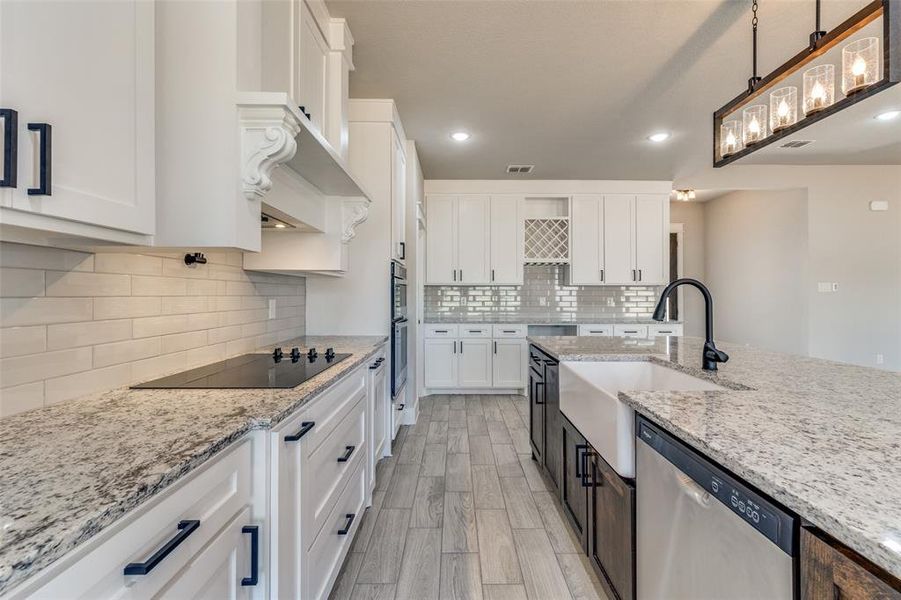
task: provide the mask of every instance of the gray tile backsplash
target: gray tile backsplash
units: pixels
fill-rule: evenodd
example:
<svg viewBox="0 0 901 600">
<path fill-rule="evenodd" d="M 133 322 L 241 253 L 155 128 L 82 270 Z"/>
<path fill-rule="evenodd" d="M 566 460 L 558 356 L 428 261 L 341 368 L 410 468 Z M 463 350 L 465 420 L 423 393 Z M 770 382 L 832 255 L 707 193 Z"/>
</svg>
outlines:
<svg viewBox="0 0 901 600">
<path fill-rule="evenodd" d="M 566 267 L 561 265 L 526 265 L 523 286 L 426 286 L 424 297 L 425 321 L 476 320 L 519 322 L 584 322 L 629 319 L 646 319 L 651 316 L 662 288 L 655 286 L 582 286 L 566 285 Z"/>
</svg>

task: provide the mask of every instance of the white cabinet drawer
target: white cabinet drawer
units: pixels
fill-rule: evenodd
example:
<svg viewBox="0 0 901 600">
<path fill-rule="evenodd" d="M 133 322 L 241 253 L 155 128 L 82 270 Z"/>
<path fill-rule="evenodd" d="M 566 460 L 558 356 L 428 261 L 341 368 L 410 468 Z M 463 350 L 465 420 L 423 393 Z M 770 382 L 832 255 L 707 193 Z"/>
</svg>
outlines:
<svg viewBox="0 0 901 600">
<path fill-rule="evenodd" d="M 650 336 L 683 336 L 683 324 L 679 323 L 680 324 L 670 324 L 648 325 L 648 331 Z"/>
<path fill-rule="evenodd" d="M 355 405 L 342 421 L 316 449 L 307 456 L 302 468 L 312 475 L 301 488 L 302 500 L 302 520 L 309 525 L 304 530 L 307 541 L 306 547 L 310 546 L 336 502 L 347 481 L 349 474 L 362 462 L 366 452 L 365 394 L 360 394 Z"/>
<path fill-rule="evenodd" d="M 459 327 L 459 338 L 488 338 L 492 337 L 492 327 L 489 325 L 465 325 L 461 324 Z"/>
<path fill-rule="evenodd" d="M 123 525 L 105 538 L 102 533 L 97 542 L 90 542 L 84 553 L 62 570 L 48 569 L 49 582 L 36 583 L 20 589 L 13 597 L 58 598 L 141 598 L 155 596 L 176 577 L 179 573 L 251 500 L 251 439 L 239 443 L 235 448 L 212 460 L 208 465 L 156 501 L 127 515 L 118 521 Z M 132 563 L 144 563 L 168 543 L 179 535 L 182 541 L 144 575 L 124 575 L 125 567 Z"/>
<path fill-rule="evenodd" d="M 364 508 L 365 496 L 365 474 L 361 462 L 348 482 L 334 508 L 327 518 L 323 527 L 307 554 L 304 562 L 307 575 L 304 598 L 320 600 L 327 597 L 340 569 L 351 542 L 358 529 Z"/>
<path fill-rule="evenodd" d="M 578 336 L 610 336 L 614 335 L 614 326 L 610 324 L 606 324 L 604 325 L 579 325 L 578 330 Z"/>
<path fill-rule="evenodd" d="M 613 328 L 613 335 L 624 337 L 634 337 L 643 338 L 648 337 L 648 325 L 637 325 L 615 324 Z"/>
<path fill-rule="evenodd" d="M 303 422 L 311 422 L 315 424 L 302 441 L 307 453 L 315 452 L 316 448 L 326 440 L 331 432 L 340 424 L 344 416 L 366 392 L 366 368 L 358 367 L 333 387 L 325 392 L 318 398 L 312 400 L 308 407 L 302 408 L 298 415 L 287 421 L 284 426 L 280 427 L 279 431 L 285 434 L 293 433 L 301 428 Z"/>
<path fill-rule="evenodd" d="M 439 324 L 426 324 L 424 327 L 424 338 L 454 338 L 458 337 L 458 326 L 455 324 L 447 324 L 443 325 Z"/>
<path fill-rule="evenodd" d="M 525 338 L 527 334 L 527 326 L 520 324 L 514 325 L 494 325 L 493 328 L 492 337 L 497 338 Z"/>
</svg>

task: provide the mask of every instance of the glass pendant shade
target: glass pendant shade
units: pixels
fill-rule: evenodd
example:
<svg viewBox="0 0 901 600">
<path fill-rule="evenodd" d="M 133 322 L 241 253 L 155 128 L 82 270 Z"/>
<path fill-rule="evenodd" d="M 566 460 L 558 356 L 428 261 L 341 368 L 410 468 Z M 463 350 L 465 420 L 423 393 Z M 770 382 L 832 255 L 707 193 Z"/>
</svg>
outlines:
<svg viewBox="0 0 901 600">
<path fill-rule="evenodd" d="M 741 123 L 737 120 L 722 122 L 720 129 L 720 153 L 721 157 L 725 157 L 740 151 L 743 149 L 741 129 Z"/>
<path fill-rule="evenodd" d="M 842 91 L 846 96 L 877 82 L 879 78 L 879 39 L 875 37 L 871 37 L 858 40 L 845 46 L 842 51 Z"/>
<path fill-rule="evenodd" d="M 742 118 L 743 128 L 743 140 L 745 146 L 753 144 L 767 137 L 767 106 L 762 104 L 749 106 L 743 110 Z"/>
<path fill-rule="evenodd" d="M 773 91 L 770 96 L 770 121 L 771 129 L 774 133 L 797 122 L 798 96 L 798 91 L 796 87 L 792 86 L 787 86 Z"/>
<path fill-rule="evenodd" d="M 833 64 L 822 64 L 807 70 L 803 75 L 803 102 L 805 115 L 815 113 L 832 105 L 834 100 L 834 89 L 835 69 Z"/>
</svg>

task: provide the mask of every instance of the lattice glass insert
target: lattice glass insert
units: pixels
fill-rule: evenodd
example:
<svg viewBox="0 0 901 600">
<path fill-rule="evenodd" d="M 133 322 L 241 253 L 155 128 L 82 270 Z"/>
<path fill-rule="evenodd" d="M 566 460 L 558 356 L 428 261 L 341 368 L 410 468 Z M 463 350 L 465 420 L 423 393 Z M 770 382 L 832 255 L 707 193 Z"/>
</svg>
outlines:
<svg viewBox="0 0 901 600">
<path fill-rule="evenodd" d="M 528 263 L 560 263 L 569 261 L 569 220 L 567 216 L 557 218 L 547 218 L 525 219 L 524 226 L 524 260 Z"/>
</svg>

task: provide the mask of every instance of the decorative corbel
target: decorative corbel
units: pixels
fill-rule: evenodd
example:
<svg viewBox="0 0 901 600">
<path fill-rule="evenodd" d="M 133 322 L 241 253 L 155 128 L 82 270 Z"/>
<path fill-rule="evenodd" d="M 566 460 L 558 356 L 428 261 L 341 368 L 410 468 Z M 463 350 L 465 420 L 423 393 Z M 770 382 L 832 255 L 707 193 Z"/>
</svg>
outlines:
<svg viewBox="0 0 901 600">
<path fill-rule="evenodd" d="M 370 200 L 363 198 L 349 198 L 342 201 L 342 230 L 341 243 L 347 243 L 354 238 L 356 227 L 367 219 L 370 204 Z"/>
<path fill-rule="evenodd" d="M 293 157 L 297 148 L 296 138 L 301 126 L 294 114 L 284 105 L 274 104 L 239 105 L 239 117 L 241 132 L 242 172 L 241 176 L 244 195 L 249 200 L 259 200 L 272 188 L 271 174 L 273 170 Z"/>
</svg>

